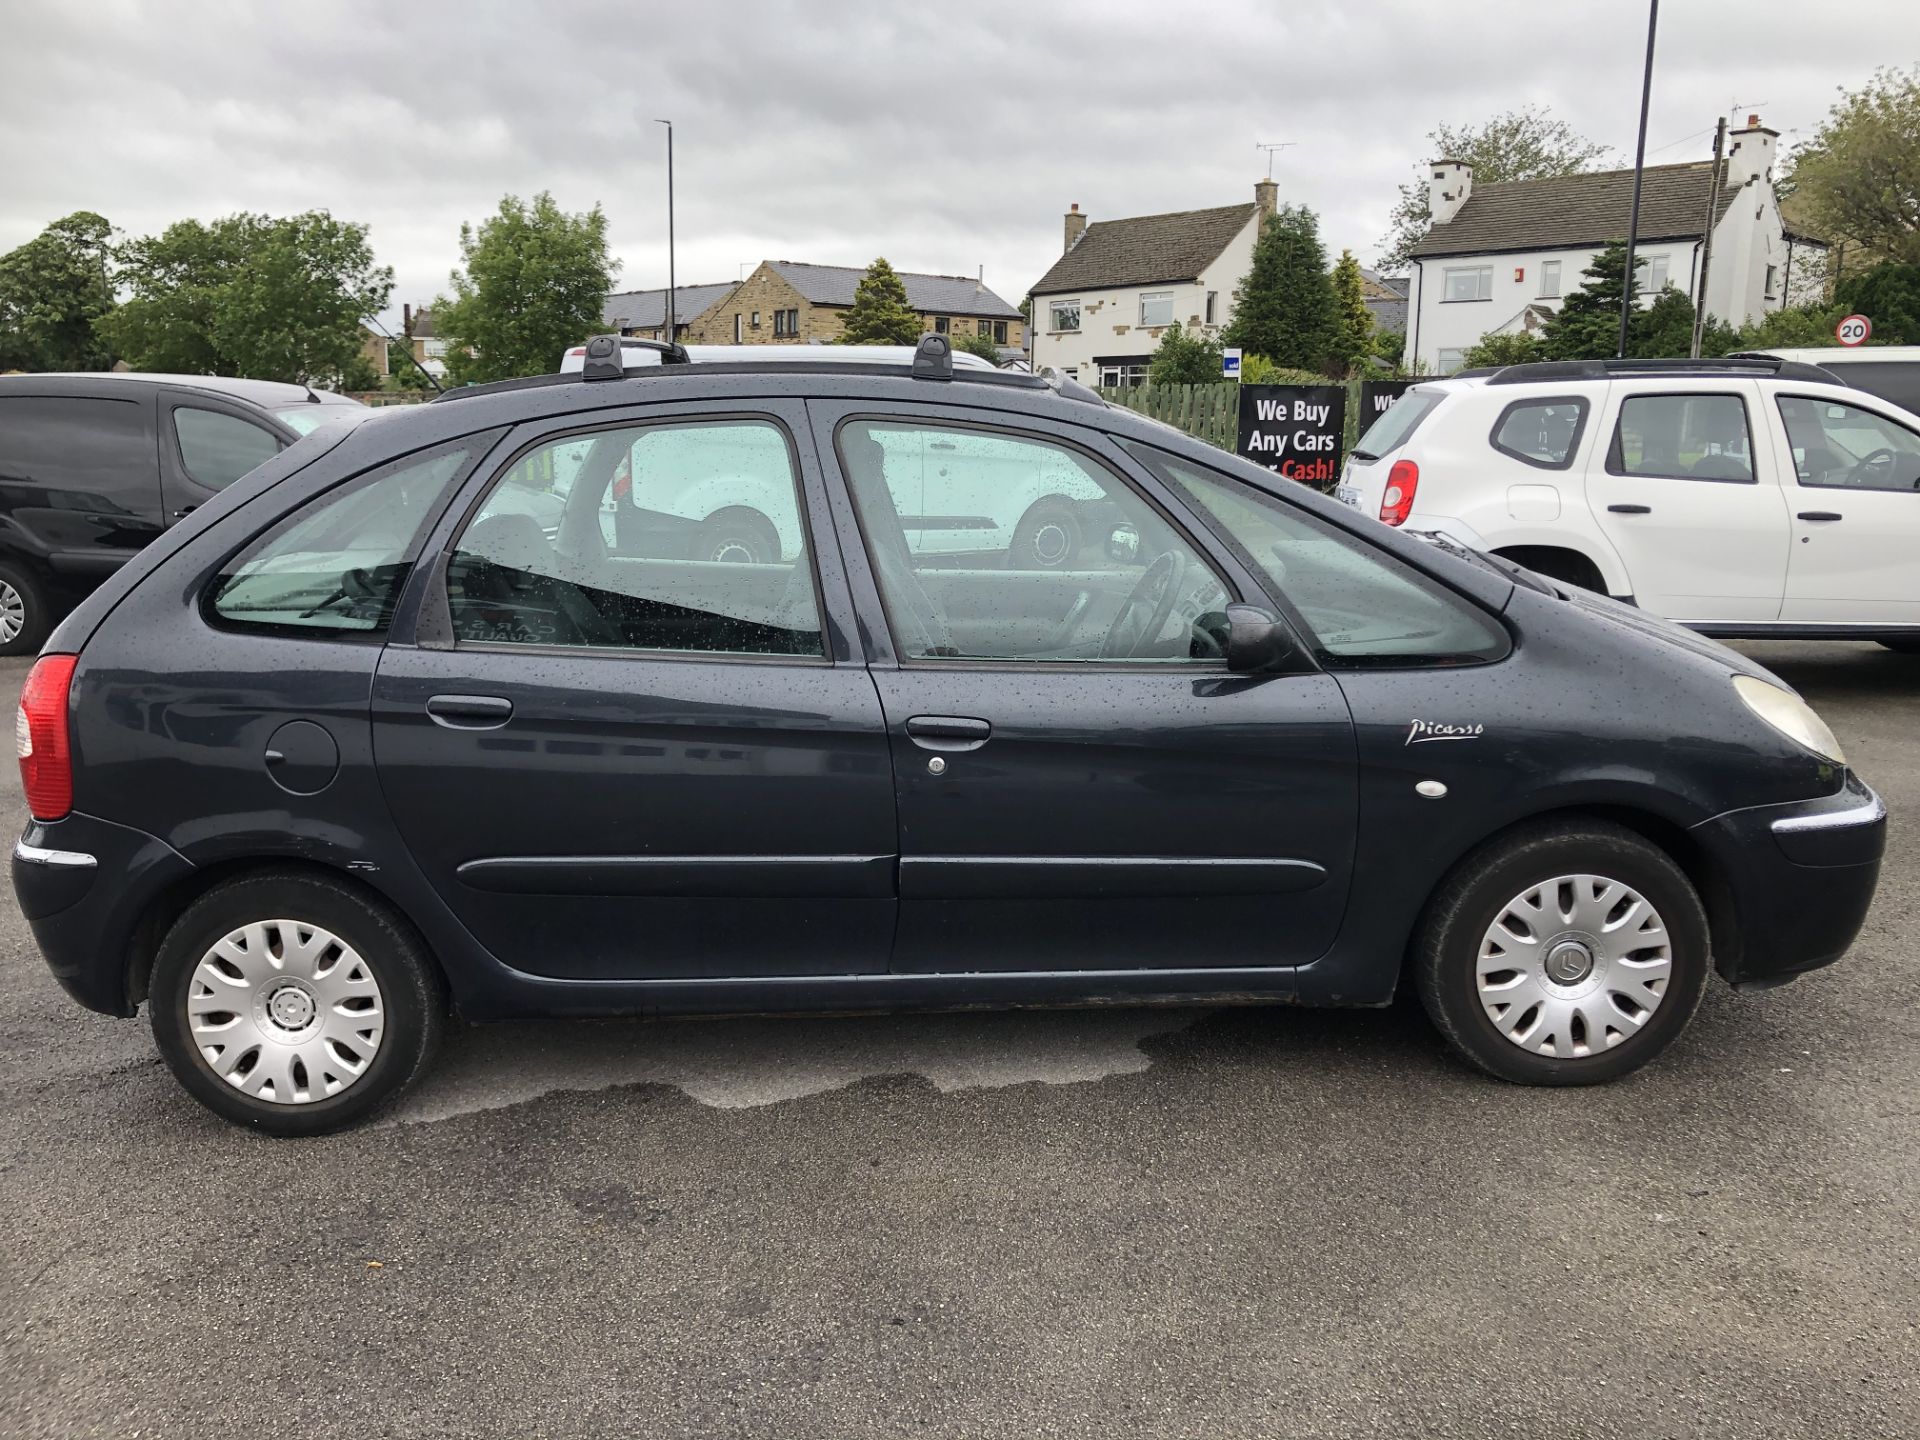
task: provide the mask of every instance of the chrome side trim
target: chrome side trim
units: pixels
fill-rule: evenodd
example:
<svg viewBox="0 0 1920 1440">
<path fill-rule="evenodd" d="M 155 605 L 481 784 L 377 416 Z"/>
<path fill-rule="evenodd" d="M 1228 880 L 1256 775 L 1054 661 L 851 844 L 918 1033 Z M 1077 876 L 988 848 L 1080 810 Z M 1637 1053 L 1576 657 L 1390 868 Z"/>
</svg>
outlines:
<svg viewBox="0 0 1920 1440">
<path fill-rule="evenodd" d="M 1868 826 L 1883 822 L 1887 815 L 1886 807 L 1876 793 L 1867 803 L 1841 810 L 1782 817 L 1771 822 L 1770 829 L 1775 834 L 1805 833 Z"/>
<path fill-rule="evenodd" d="M 96 868 L 97 862 L 95 855 L 81 852 L 44 848 L 27 844 L 23 839 L 16 841 L 13 853 L 15 860 L 25 863 L 48 866 L 74 868 Z"/>
</svg>

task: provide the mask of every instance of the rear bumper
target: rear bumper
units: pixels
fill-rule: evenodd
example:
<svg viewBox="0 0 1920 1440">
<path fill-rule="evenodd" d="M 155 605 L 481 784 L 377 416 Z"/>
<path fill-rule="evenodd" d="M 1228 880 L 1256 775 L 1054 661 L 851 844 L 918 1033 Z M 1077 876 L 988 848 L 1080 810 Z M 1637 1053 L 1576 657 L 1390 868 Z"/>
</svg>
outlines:
<svg viewBox="0 0 1920 1440">
<path fill-rule="evenodd" d="M 1886 833 L 1886 810 L 1878 795 L 1849 771 L 1841 790 L 1818 800 L 1730 811 L 1693 827 L 1693 835 L 1718 858 L 1725 893 L 1708 897 L 1714 913 L 1714 947 L 1717 969 L 1731 984 L 1757 987 L 1778 983 L 1840 959 L 1857 937 L 1875 893 Z"/>
<path fill-rule="evenodd" d="M 101 1013 L 128 1017 L 138 1009 L 129 985 L 136 959 L 143 963 L 151 957 L 134 953 L 141 919 L 158 896 L 193 870 L 193 866 L 163 841 L 145 833 L 80 813 L 55 822 L 31 822 L 13 849 L 12 876 L 16 897 L 42 954 L 58 982 L 78 1003 Z"/>
</svg>

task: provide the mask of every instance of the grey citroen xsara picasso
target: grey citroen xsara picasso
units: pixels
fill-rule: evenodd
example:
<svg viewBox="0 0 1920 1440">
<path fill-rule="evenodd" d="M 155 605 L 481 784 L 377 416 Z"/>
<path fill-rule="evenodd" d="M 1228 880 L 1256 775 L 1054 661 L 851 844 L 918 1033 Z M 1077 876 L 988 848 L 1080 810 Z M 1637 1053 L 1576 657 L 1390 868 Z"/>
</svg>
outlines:
<svg viewBox="0 0 1920 1440">
<path fill-rule="evenodd" d="M 943 338 L 929 336 L 912 365 L 664 363 L 629 372 L 604 336 L 580 373 L 471 389 L 361 427 L 314 433 L 200 507 L 117 573 L 53 633 L 25 688 L 17 732 L 32 820 L 14 851 L 14 885 L 48 963 L 82 1005 L 128 1017 L 142 1004 L 181 1083 L 221 1115 L 277 1134 L 312 1133 L 355 1122 L 420 1074 L 447 1019 L 1193 1000 L 1383 1005 L 1406 980 L 1459 1051 L 1495 1076 L 1543 1085 L 1600 1082 L 1645 1064 L 1684 1028 L 1712 969 L 1737 986 L 1772 985 L 1843 954 L 1874 895 L 1885 813 L 1812 710 L 1752 661 L 1639 612 L 1373 521 L 1060 381 L 954 368 Z"/>
</svg>

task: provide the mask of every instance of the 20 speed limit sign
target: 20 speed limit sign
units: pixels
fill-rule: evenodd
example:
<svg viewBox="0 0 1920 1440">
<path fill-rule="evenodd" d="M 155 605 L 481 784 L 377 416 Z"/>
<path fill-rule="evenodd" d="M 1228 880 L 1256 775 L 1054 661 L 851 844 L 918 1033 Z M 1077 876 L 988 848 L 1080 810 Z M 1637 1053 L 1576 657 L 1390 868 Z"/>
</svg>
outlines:
<svg viewBox="0 0 1920 1440">
<path fill-rule="evenodd" d="M 1851 314 L 1839 322 L 1835 331 L 1838 342 L 1845 346 L 1858 346 L 1866 342 L 1872 333 L 1871 321 L 1867 316 L 1860 314 Z"/>
</svg>

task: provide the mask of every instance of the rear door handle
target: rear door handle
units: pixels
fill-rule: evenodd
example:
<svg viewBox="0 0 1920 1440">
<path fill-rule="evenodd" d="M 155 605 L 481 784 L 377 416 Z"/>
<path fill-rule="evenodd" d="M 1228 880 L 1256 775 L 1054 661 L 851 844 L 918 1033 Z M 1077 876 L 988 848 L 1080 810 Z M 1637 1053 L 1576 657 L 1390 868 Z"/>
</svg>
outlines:
<svg viewBox="0 0 1920 1440">
<path fill-rule="evenodd" d="M 969 717 L 939 716 L 916 716 L 908 719 L 905 726 L 906 732 L 915 744 L 925 749 L 937 751 L 972 751 L 984 745 L 991 736 L 991 724 L 985 720 Z"/>
<path fill-rule="evenodd" d="M 492 729 L 505 724 L 513 714 L 513 703 L 504 697 L 473 695 L 450 694 L 433 696 L 426 703 L 426 711 L 434 722 L 448 728 L 465 729 Z"/>
<path fill-rule="evenodd" d="M 1826 511 L 1808 511 L 1806 512 L 1798 512 L 1797 518 L 1804 521 L 1815 522 L 1837 522 L 1844 518 L 1841 513 Z"/>
<path fill-rule="evenodd" d="M 1627 514 L 1651 514 L 1651 506 L 1639 504 L 1614 504 L 1607 507 L 1610 513 Z"/>
</svg>

